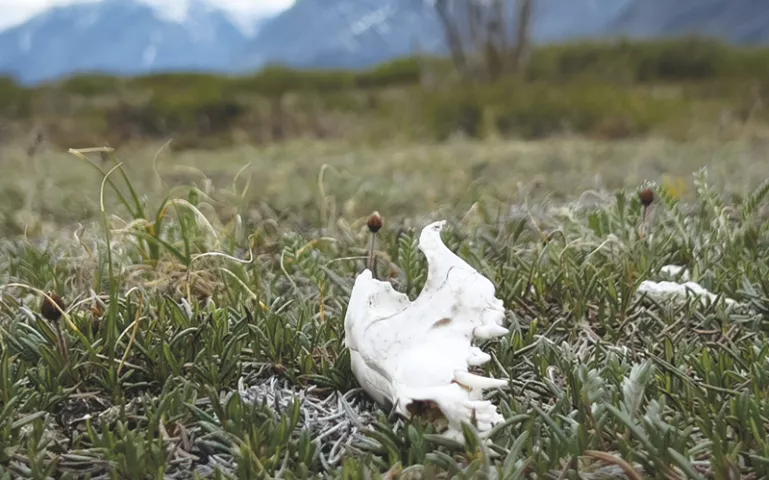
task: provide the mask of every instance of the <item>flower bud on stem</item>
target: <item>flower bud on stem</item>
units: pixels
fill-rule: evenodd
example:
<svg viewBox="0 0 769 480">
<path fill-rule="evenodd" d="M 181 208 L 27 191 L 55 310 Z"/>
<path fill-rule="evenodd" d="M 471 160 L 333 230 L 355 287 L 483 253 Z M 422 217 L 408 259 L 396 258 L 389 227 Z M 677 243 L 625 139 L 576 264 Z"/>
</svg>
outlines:
<svg viewBox="0 0 769 480">
<path fill-rule="evenodd" d="M 373 279 L 377 279 L 376 270 L 375 241 L 377 232 L 380 230 L 383 225 L 383 220 L 380 214 L 376 210 L 369 218 L 366 225 L 371 233 L 371 238 L 370 242 L 368 267 L 372 272 Z"/>
</svg>

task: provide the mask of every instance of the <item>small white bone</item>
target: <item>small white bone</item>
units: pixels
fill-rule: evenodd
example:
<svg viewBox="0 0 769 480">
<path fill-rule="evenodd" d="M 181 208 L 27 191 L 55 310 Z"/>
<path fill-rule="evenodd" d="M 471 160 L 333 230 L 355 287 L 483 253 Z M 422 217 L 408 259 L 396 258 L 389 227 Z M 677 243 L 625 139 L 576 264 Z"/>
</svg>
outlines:
<svg viewBox="0 0 769 480">
<path fill-rule="evenodd" d="M 467 360 L 469 366 L 479 366 L 484 364 L 491 360 L 491 356 L 481 350 L 477 347 L 470 347 L 470 355 Z"/>
<path fill-rule="evenodd" d="M 477 327 L 474 331 L 476 337 L 482 339 L 487 339 L 499 336 L 505 335 L 510 332 L 505 328 L 497 325 L 491 324 Z"/>
<path fill-rule="evenodd" d="M 503 380 L 484 377 L 470 373 L 466 371 L 461 371 L 455 371 L 454 378 L 460 385 L 474 389 L 479 389 L 500 388 L 506 386 L 507 382 Z"/>
</svg>

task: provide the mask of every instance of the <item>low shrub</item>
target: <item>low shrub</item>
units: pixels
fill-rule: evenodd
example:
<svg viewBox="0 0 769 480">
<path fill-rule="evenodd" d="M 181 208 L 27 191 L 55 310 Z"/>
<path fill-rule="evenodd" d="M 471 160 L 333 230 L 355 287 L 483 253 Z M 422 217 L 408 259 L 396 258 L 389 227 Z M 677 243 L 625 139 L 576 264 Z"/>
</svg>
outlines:
<svg viewBox="0 0 769 480">
<path fill-rule="evenodd" d="M 58 89 L 61 93 L 68 94 L 87 96 L 109 95 L 117 93 L 125 81 L 121 78 L 105 74 L 82 74 L 69 77 L 58 84 Z"/>
<path fill-rule="evenodd" d="M 655 99 L 642 90 L 625 89 L 614 86 L 588 83 L 578 83 L 570 85 L 559 85 L 543 82 L 532 83 L 505 81 L 492 86 L 455 88 L 425 93 L 423 113 L 425 122 L 437 138 L 445 138 L 458 130 L 473 137 L 481 137 L 491 133 L 490 129 L 501 135 L 528 138 L 538 138 L 564 131 L 613 138 L 626 137 L 646 133 L 654 126 L 679 114 L 681 110 L 681 99 Z"/>
<path fill-rule="evenodd" d="M 726 45 L 714 39 L 692 36 L 675 38 L 649 41 L 632 41 L 625 39 L 610 41 L 589 41 L 540 47 L 533 53 L 526 75 L 531 80 L 570 81 L 577 77 L 588 77 L 596 79 L 610 79 L 612 83 L 701 81 L 719 79 L 752 77 L 757 78 L 769 78 L 769 48 L 740 48 Z"/>
<path fill-rule="evenodd" d="M 421 72 L 420 61 L 418 58 L 410 57 L 399 59 L 385 63 L 371 70 L 362 72 L 356 75 L 355 79 L 357 87 L 368 88 L 379 88 L 396 86 L 417 84 L 420 80 Z"/>
<path fill-rule="evenodd" d="M 19 85 L 16 81 L 9 77 L 0 77 L 0 115 L 12 118 L 15 117 L 20 118 L 24 118 L 31 114 L 32 108 L 32 96 L 31 91 L 26 89 Z"/>
</svg>

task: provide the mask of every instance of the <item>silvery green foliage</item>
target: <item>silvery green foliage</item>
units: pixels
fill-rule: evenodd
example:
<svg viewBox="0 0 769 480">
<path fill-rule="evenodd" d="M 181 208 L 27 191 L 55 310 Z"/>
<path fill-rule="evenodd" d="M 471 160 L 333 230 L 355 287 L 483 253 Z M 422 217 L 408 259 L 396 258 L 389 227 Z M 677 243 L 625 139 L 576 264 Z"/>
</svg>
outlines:
<svg viewBox="0 0 769 480">
<path fill-rule="evenodd" d="M 652 362 L 648 361 L 634 365 L 629 374 L 622 382 L 623 402 L 626 412 L 632 418 L 635 416 L 642 403 L 646 387 L 652 378 L 654 371 L 654 366 Z"/>
</svg>

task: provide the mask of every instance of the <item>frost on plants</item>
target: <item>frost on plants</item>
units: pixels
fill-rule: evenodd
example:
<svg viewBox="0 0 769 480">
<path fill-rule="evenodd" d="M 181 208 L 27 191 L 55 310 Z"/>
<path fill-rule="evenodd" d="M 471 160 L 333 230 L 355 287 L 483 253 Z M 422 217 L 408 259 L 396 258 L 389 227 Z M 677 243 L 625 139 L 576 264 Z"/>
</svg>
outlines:
<svg viewBox="0 0 769 480">
<path fill-rule="evenodd" d="M 353 373 L 365 391 L 379 403 L 392 406 L 395 412 L 409 419 L 416 404 L 425 404 L 438 409 L 445 436 L 462 441 L 462 423 L 475 423 L 481 435 L 502 419 L 495 406 L 482 398 L 482 390 L 505 386 L 508 381 L 480 376 L 469 372 L 469 367 L 481 365 L 490 360 L 490 356 L 472 344 L 474 339 L 487 339 L 509 333 L 502 325 L 505 313 L 502 301 L 495 296 L 495 285 L 447 248 L 440 237 L 446 221 L 438 221 L 423 228 L 419 241 L 419 248 L 428 261 L 428 273 L 424 288 L 412 303 L 405 294 L 394 290 L 390 283 L 374 279 L 370 270 L 366 269 L 356 277 L 345 319 L 345 344 L 350 350 Z"/>
</svg>

